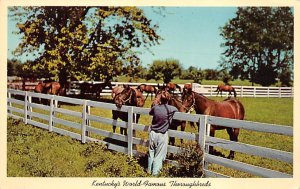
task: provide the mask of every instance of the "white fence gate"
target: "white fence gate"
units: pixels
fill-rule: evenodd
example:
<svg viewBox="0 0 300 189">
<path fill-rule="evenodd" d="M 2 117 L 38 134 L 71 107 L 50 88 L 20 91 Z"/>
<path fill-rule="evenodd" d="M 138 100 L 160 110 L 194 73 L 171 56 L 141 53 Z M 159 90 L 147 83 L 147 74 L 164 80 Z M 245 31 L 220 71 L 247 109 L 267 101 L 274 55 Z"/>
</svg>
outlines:
<svg viewBox="0 0 300 189">
<path fill-rule="evenodd" d="M 35 126 L 80 140 L 84 143 L 91 141 L 97 141 L 106 144 L 109 149 L 128 154 L 129 156 L 142 154 L 134 148 L 135 145 L 148 146 L 148 140 L 143 138 L 139 138 L 135 135 L 136 131 L 148 132 L 150 127 L 142 124 L 134 123 L 132 118 L 133 114 L 140 114 L 149 115 L 149 108 L 143 108 L 127 106 L 123 106 L 119 111 L 128 112 L 128 122 L 118 121 L 112 119 L 91 114 L 90 109 L 94 107 L 102 108 L 110 110 L 118 110 L 114 104 L 64 97 L 8 89 L 7 107 L 8 115 L 19 119 L 23 119 L 25 123 L 31 124 Z M 274 133 L 293 137 L 293 128 L 289 126 L 277 125 L 238 120 L 235 120 L 204 115 L 180 113 L 178 112 L 174 114 L 174 119 L 200 123 L 200 128 L 198 133 L 193 133 L 169 130 L 169 136 L 181 139 L 188 140 L 198 141 L 204 152 L 204 173 L 206 177 L 229 177 L 209 170 L 208 164 L 216 164 L 262 177 L 280 178 L 287 177 L 292 177 L 292 175 L 273 170 L 268 169 L 208 154 L 208 146 L 213 146 L 257 156 L 264 157 L 293 164 L 293 153 L 231 141 L 208 136 L 209 128 L 211 124 L 269 133 Z M 127 136 L 122 135 L 105 130 L 93 127 L 91 121 L 114 125 L 118 127 L 127 128 L 128 132 Z M 121 146 L 91 137 L 91 134 L 102 136 L 121 141 L 126 142 L 128 146 Z M 57 106 L 59 102 L 63 102 L 82 106 L 81 112 L 64 109 Z M 77 122 L 72 122 L 59 118 L 58 113 L 70 116 L 76 117 L 81 121 Z M 37 104 L 32 101 L 33 98 L 41 98 L 49 100 L 50 105 Z M 175 146 L 168 146 L 168 152 L 173 153 L 178 153 L 181 149 Z M 61 124 L 74 130 L 70 130 L 57 127 L 56 124 Z M 47 114 L 39 113 L 32 109 L 46 110 Z M 45 122 L 34 120 L 34 118 L 45 120 Z"/>
</svg>

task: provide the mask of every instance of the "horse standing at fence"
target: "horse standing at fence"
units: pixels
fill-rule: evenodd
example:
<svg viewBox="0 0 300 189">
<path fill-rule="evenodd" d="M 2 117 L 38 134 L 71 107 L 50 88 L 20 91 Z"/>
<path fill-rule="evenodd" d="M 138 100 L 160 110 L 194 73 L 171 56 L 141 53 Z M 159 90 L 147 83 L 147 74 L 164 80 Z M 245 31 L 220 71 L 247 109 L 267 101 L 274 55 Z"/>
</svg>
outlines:
<svg viewBox="0 0 300 189">
<path fill-rule="evenodd" d="M 44 82 L 39 82 L 35 87 L 34 92 L 37 93 L 47 94 L 47 93 L 51 86 L 51 82 L 46 83 Z M 40 98 L 38 98 L 38 103 L 42 104 L 41 103 L 45 104 L 47 103 L 43 98 L 43 100 Z"/>
<path fill-rule="evenodd" d="M 221 102 L 217 102 L 206 97 L 200 94 L 191 91 L 187 91 L 189 92 L 184 93 L 182 97 L 184 107 L 189 108 L 194 107 L 197 114 L 202 114 L 220 117 L 235 119 L 243 120 L 244 119 L 245 111 L 243 106 L 241 102 L 238 100 L 234 98 L 228 98 Z M 219 130 L 226 129 L 231 141 L 238 141 L 239 129 L 240 128 L 233 128 L 215 125 L 211 125 L 210 130 L 210 136 L 214 137 L 216 129 L 217 130 Z M 234 151 L 231 150 L 229 155 L 228 158 L 233 159 L 234 157 Z M 209 153 L 213 153 L 213 147 L 210 147 L 209 152 Z M 201 126 L 204 127 L 204 125 Z"/>
<path fill-rule="evenodd" d="M 66 96 L 66 87 L 61 84 L 58 82 L 51 82 L 50 84 L 50 88 L 48 89 L 47 94 L 62 96 Z"/>
<path fill-rule="evenodd" d="M 135 89 L 131 88 L 127 85 L 126 85 L 121 93 L 117 94 L 116 95 L 113 100 L 117 107 L 120 108 L 124 105 L 131 106 L 143 107 L 145 102 L 145 101 L 141 92 Z M 126 112 L 122 112 L 117 110 L 113 110 L 112 112 L 113 116 L 113 119 L 116 120 L 119 118 L 124 121 L 127 122 L 128 122 L 128 113 Z M 138 122 L 140 115 L 141 114 L 136 114 L 136 116 L 133 115 L 133 122 L 138 123 Z M 120 129 L 120 133 L 123 134 L 127 135 L 127 129 L 121 128 Z M 116 128 L 116 126 L 113 126 L 113 132 L 115 132 Z"/>
<path fill-rule="evenodd" d="M 142 92 L 142 93 L 145 92 L 147 93 L 147 95 L 145 99 L 145 101 L 150 93 L 151 96 L 151 101 L 154 93 L 155 95 L 157 91 L 157 90 L 154 86 L 150 85 L 142 84 L 140 85 L 136 88 Z"/>
<path fill-rule="evenodd" d="M 43 82 L 45 83 L 39 82 L 35 87 L 34 92 L 39 93 L 48 94 L 53 95 L 66 96 L 66 87 L 61 85 L 59 82 L 55 82 L 54 81 L 50 82 Z M 45 104 L 49 103 L 48 100 L 43 100 L 43 104 Z M 39 97 L 39 103 L 42 103 L 42 101 Z"/>
<path fill-rule="evenodd" d="M 112 94 L 111 92 L 112 98 L 113 100 L 115 96 L 120 93 L 124 90 L 124 86 L 122 85 L 118 85 L 120 86 L 117 86 L 112 89 Z"/>
<path fill-rule="evenodd" d="M 216 91 L 214 92 L 217 92 L 217 96 L 216 94 L 217 97 L 220 92 L 222 98 L 222 91 L 224 91 L 229 92 L 229 96 L 231 96 L 233 91 L 234 95 L 235 98 L 236 96 L 236 92 L 234 88 L 235 87 L 233 87 L 230 85 L 219 84 L 217 87 Z"/>
<path fill-rule="evenodd" d="M 186 83 L 185 85 L 184 83 L 183 92 L 184 93 L 188 91 L 192 91 L 192 83 Z"/>
</svg>

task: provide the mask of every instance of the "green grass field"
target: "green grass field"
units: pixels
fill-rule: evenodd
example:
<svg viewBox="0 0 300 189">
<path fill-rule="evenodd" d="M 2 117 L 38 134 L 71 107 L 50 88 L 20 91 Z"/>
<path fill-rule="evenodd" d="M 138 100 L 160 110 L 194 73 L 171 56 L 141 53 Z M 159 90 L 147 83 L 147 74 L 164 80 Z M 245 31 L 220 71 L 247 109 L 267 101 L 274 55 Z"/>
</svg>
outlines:
<svg viewBox="0 0 300 189">
<path fill-rule="evenodd" d="M 246 114 L 245 119 L 251 121 L 293 126 L 293 98 L 240 98 L 245 108 Z M 267 147 L 290 152 L 293 152 L 293 138 L 274 134 L 260 133 L 241 129 L 239 137 L 240 142 L 254 145 Z M 286 163 L 265 158 L 256 157 L 240 153 L 236 153 L 235 160 L 259 166 L 276 170 L 287 173 L 292 174 L 293 170 L 292 165 Z M 211 165 L 209 169 L 234 177 L 254 177 L 252 175 L 233 170 L 216 165 Z M 13 165 L 11 157 L 17 155 L 12 152 L 8 154 L 8 169 L 11 176 L 16 175 L 17 169 L 22 167 L 21 164 Z M 91 108 L 91 114 L 111 118 L 111 111 L 98 108 Z M 91 122 L 92 126 L 110 131 L 112 131 L 112 126 L 95 122 Z M 150 125 L 152 118 L 146 115 L 142 115 L 139 123 L 146 125 Z M 80 112 L 83 110 L 81 106 L 62 105 L 62 108 Z M 81 119 L 63 115 L 57 114 L 58 117 L 75 122 L 81 123 Z M 228 139 L 228 136 L 225 130 L 216 132 L 216 137 Z M 137 137 L 148 139 L 148 134 L 145 132 L 137 132 Z M 80 133 L 80 131 L 63 126 L 57 125 L 59 127 L 75 132 Z M 193 128 L 188 125 L 186 131 L 191 132 L 197 132 L 197 128 Z M 147 152 L 147 147 L 138 146 L 138 151 Z M 229 152 L 221 149 L 216 149 L 221 153 L 227 156 Z M 150 107 L 151 101 L 147 99 L 145 107 Z M 64 147 L 60 148 L 58 144 L 56 149 L 58 152 L 63 151 Z M 211 97 L 218 101 L 222 101 L 222 97 Z M 102 140 L 105 138 L 94 135 L 91 136 Z M 180 141 L 176 139 L 176 145 L 180 146 Z M 75 173 L 69 173 L 73 176 L 76 175 L 76 171 Z M 9 168 L 13 166 L 13 171 Z M 60 139 L 58 143 L 63 142 Z M 48 114 L 45 110 L 43 113 Z M 22 161 L 20 157 L 18 161 Z M 8 141 L 8 146 L 11 144 Z M 53 150 L 51 153 L 55 153 Z M 11 147 L 13 150 L 13 145 Z"/>
</svg>

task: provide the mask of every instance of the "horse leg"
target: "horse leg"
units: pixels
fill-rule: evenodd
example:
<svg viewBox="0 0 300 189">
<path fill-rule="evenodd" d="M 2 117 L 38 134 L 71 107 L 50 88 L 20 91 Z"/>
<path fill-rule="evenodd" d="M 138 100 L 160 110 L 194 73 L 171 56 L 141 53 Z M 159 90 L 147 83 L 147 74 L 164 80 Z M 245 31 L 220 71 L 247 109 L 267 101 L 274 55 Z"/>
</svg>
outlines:
<svg viewBox="0 0 300 189">
<path fill-rule="evenodd" d="M 210 136 L 213 137 L 215 136 L 215 130 L 211 125 L 210 130 Z M 209 154 L 214 154 L 213 147 L 214 146 L 209 146 Z"/>
<path fill-rule="evenodd" d="M 231 129 L 233 128 L 227 128 L 227 133 L 229 134 L 231 142 L 232 141 L 238 142 L 236 141 L 238 141 L 239 129 L 237 128 Z M 228 158 L 229 159 L 234 159 L 234 151 L 231 150 L 229 155 Z"/>
<path fill-rule="evenodd" d="M 112 112 L 113 116 L 113 120 L 117 120 L 118 118 L 117 113 L 113 110 Z M 113 133 L 117 132 L 116 131 L 116 126 L 113 125 Z"/>
</svg>

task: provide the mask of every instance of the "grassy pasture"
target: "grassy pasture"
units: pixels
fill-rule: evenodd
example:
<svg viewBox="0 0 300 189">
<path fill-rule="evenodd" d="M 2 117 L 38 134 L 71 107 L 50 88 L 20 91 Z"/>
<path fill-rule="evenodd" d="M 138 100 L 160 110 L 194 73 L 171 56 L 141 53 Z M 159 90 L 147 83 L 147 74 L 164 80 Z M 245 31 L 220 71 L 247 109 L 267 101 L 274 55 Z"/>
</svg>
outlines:
<svg viewBox="0 0 300 189">
<path fill-rule="evenodd" d="M 293 126 L 293 98 L 239 98 L 245 107 L 246 115 L 245 119 L 252 121 Z M 273 134 L 262 133 L 245 130 L 241 130 L 239 137 L 240 142 L 254 145 L 261 146 L 292 152 L 293 150 L 293 139 L 290 137 Z M 256 157 L 240 153 L 236 153 L 235 160 L 238 161 L 247 163 L 292 174 L 293 168 L 291 164 L 286 163 L 265 158 Z M 217 165 L 210 165 L 210 169 L 234 177 L 253 177 L 253 175 L 233 170 Z M 91 114 L 111 118 L 111 111 L 98 108 L 91 108 Z M 110 131 L 112 131 L 112 126 L 110 125 L 93 122 L 91 122 L 92 126 Z M 57 113 L 56 116 L 63 119 L 79 123 L 81 123 L 81 119 L 68 116 Z M 151 117 L 146 115 L 142 115 L 139 122 L 140 124 L 150 125 L 151 121 Z M 62 108 L 80 112 L 82 111 L 82 106 L 62 105 Z M 216 132 L 216 137 L 228 139 L 228 136 L 225 130 Z M 144 132 L 137 132 L 137 137 L 148 139 L 148 134 Z M 66 129 L 75 132 L 80 133 L 80 131 L 75 129 L 71 129 L 61 125 L 55 125 L 58 127 Z M 197 129 L 187 125 L 186 131 L 191 132 L 197 132 Z M 221 149 L 216 149 L 225 156 L 227 156 L 229 152 Z M 147 152 L 147 147 L 138 146 L 138 150 L 145 152 Z M 148 98 L 144 107 L 150 107 L 151 102 Z M 220 102 L 222 97 L 210 97 Z M 33 110 L 40 113 L 49 114 L 47 111 Z M 95 138 L 104 139 L 106 138 L 92 135 Z M 176 139 L 176 145 L 180 146 L 180 141 Z M 34 120 L 38 120 L 35 117 Z"/>
</svg>

